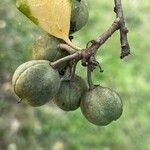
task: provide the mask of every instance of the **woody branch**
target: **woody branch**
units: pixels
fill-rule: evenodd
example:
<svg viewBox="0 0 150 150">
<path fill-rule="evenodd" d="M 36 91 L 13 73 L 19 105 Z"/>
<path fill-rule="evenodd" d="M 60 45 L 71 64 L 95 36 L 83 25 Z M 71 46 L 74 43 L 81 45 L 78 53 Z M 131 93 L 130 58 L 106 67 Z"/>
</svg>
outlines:
<svg viewBox="0 0 150 150">
<path fill-rule="evenodd" d="M 112 24 L 108 29 L 107 31 L 106 31 L 102 34 L 95 40 L 89 41 L 92 43 L 91 46 L 90 46 L 86 48 L 81 51 L 76 51 L 68 46 L 67 44 L 60 44 L 59 47 L 63 50 L 65 50 L 69 52 L 71 54 L 67 56 L 56 61 L 51 63 L 51 66 L 55 68 L 56 68 L 61 64 L 67 61 L 70 61 L 74 59 L 79 60 L 83 60 L 83 62 L 88 63 L 91 57 L 95 55 L 97 51 L 117 30 L 120 30 L 120 35 L 121 51 L 121 55 L 120 57 L 121 59 L 130 54 L 130 47 L 128 41 L 127 35 L 128 31 L 127 27 L 125 26 L 125 22 L 123 12 L 121 1 L 122 0 L 114 0 L 114 4 L 115 4 L 114 10 L 116 14 L 116 18 Z"/>
</svg>

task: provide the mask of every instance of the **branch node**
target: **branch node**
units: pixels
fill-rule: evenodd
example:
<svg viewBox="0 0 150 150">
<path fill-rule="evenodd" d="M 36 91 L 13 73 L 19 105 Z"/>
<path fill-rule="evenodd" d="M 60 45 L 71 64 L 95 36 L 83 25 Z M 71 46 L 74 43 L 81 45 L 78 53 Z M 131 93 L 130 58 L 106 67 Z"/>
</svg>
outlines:
<svg viewBox="0 0 150 150">
<path fill-rule="evenodd" d="M 86 45 L 86 48 L 88 48 L 93 44 L 97 43 L 96 42 L 95 40 L 93 40 L 89 41 Z M 89 45 L 90 43 L 91 45 Z"/>
</svg>

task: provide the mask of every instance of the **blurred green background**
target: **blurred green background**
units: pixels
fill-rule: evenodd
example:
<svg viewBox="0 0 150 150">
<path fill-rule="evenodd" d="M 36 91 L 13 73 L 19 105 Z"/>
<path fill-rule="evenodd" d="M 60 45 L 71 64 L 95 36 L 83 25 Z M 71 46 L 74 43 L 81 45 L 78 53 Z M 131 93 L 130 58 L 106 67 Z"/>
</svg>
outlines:
<svg viewBox="0 0 150 150">
<path fill-rule="evenodd" d="M 142 1 L 138 0 L 123 0 L 123 4 L 124 12 L 129 30 L 129 40 L 132 52 L 130 56 L 123 60 L 119 60 L 120 52 L 119 34 L 115 33 L 107 43 L 101 47 L 97 55 L 97 58 L 101 63 L 105 73 L 100 74 L 98 68 L 94 72 L 93 77 L 95 84 L 99 83 L 103 86 L 108 86 L 119 92 L 124 102 L 124 112 L 120 119 L 105 127 L 101 127 L 93 125 L 86 120 L 82 115 L 79 109 L 73 112 L 65 112 L 56 107 L 53 103 L 37 108 L 33 108 L 23 104 L 17 104 L 16 98 L 12 92 L 11 79 L 14 71 L 19 65 L 31 59 L 32 45 L 35 40 L 44 32 L 32 23 L 22 14 L 15 8 L 15 0 L 1 0 L 0 3 L 0 150 L 83 150 L 149 150 L 150 148 L 150 92 L 150 35 L 150 1 L 146 0 Z M 113 1 L 99 0 L 89 0 L 90 17 L 87 25 L 75 35 L 75 39 L 74 42 L 84 47 L 89 40 L 94 39 L 101 33 L 105 31 L 110 25 L 115 17 L 113 10 Z M 77 73 L 86 78 L 86 70 L 79 65 Z"/>
</svg>

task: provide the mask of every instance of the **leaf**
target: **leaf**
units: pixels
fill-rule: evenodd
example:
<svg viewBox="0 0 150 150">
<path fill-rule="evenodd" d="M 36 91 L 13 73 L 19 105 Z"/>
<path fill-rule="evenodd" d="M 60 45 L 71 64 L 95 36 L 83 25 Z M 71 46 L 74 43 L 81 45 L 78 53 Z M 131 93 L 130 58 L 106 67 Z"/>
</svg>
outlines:
<svg viewBox="0 0 150 150">
<path fill-rule="evenodd" d="M 29 18 L 35 23 L 47 32 L 52 35 L 58 38 L 62 39 L 69 45 L 73 48 L 77 50 L 81 50 L 81 48 L 79 48 L 73 45 L 69 38 L 70 23 L 71 15 L 72 0 L 18 0 L 16 4 L 17 4 L 18 9 L 21 11 Z M 22 7 L 23 6 L 25 7 Z"/>
</svg>

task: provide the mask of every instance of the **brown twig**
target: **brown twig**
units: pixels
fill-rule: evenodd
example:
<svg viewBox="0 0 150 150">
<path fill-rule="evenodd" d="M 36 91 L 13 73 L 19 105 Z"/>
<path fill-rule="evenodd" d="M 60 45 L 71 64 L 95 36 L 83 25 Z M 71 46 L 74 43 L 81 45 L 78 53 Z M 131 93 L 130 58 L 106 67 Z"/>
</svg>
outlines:
<svg viewBox="0 0 150 150">
<path fill-rule="evenodd" d="M 121 50 L 121 55 L 120 57 L 121 59 L 130 54 L 130 48 L 127 37 L 128 30 L 126 26 L 125 27 L 125 22 L 123 12 L 121 1 L 122 0 L 114 0 L 115 6 L 114 10 L 116 14 L 117 17 L 120 18 L 120 34 Z"/>
<path fill-rule="evenodd" d="M 117 18 L 109 28 L 109 29 L 96 39 L 94 43 L 88 48 L 87 48 L 82 51 L 77 51 L 74 53 L 67 56 L 56 61 L 51 63 L 51 66 L 54 68 L 56 68 L 61 64 L 67 61 L 69 61 L 73 59 L 83 59 L 83 58 L 87 61 L 91 56 L 95 54 L 98 48 L 105 43 L 107 39 L 111 37 L 111 36 L 115 31 L 119 29 L 119 18 Z M 65 44 L 63 44 L 63 50 L 64 48 L 68 51 L 70 51 L 71 48 L 69 46 L 65 46 Z"/>
<path fill-rule="evenodd" d="M 75 74 L 78 61 L 79 60 L 75 60 L 71 63 L 73 63 L 72 66 L 71 70 L 71 74 L 70 79 L 73 80 L 75 79 Z"/>
<path fill-rule="evenodd" d="M 88 82 L 89 90 L 91 90 L 95 87 L 94 86 L 92 79 L 92 73 L 90 64 L 88 64 L 87 71 L 87 80 Z"/>
<path fill-rule="evenodd" d="M 76 50 L 72 49 L 69 45 L 62 43 L 58 45 L 58 48 L 62 49 L 60 50 L 65 50 L 66 51 L 70 54 L 72 54 L 76 52 Z"/>
<path fill-rule="evenodd" d="M 75 59 L 81 59 L 81 53 L 77 52 L 73 54 L 72 54 L 57 60 L 56 61 L 51 63 L 50 65 L 54 68 L 60 67 L 59 66 L 59 65 L 67 61 L 69 61 Z"/>
<path fill-rule="evenodd" d="M 128 29 L 126 28 L 124 19 L 122 7 L 121 0 L 114 0 L 115 6 L 116 18 L 114 22 L 112 24 L 107 31 L 106 31 L 95 40 L 90 41 L 92 44 L 88 47 L 79 52 L 80 51 L 76 51 L 69 47 L 68 45 L 64 44 L 59 45 L 60 47 L 70 53 L 70 55 L 60 59 L 56 61 L 51 63 L 51 66 L 55 68 L 57 68 L 60 64 L 65 62 L 68 61 L 75 59 L 77 60 L 81 60 L 82 58 L 82 61 L 85 66 L 87 65 L 90 58 L 90 57 L 95 55 L 97 51 L 97 49 L 101 47 L 113 34 L 115 31 L 120 30 L 120 34 L 121 50 L 121 55 L 120 57 L 121 59 L 130 54 L 130 47 L 128 42 L 127 35 Z"/>
</svg>

